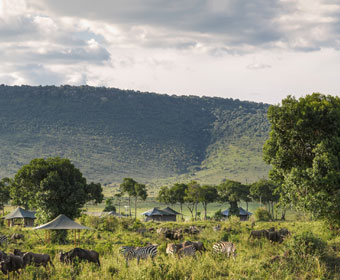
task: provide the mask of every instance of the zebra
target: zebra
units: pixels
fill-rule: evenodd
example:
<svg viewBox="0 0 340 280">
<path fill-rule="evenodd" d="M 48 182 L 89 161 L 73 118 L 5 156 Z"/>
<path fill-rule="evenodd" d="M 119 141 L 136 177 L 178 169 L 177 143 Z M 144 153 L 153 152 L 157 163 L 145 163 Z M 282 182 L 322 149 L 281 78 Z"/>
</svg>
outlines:
<svg viewBox="0 0 340 280">
<path fill-rule="evenodd" d="M 232 255 L 234 260 L 235 260 L 236 254 L 236 248 L 235 244 L 231 242 L 226 242 L 220 241 L 214 244 L 213 245 L 213 252 L 223 254 L 227 254 L 228 258 L 229 257 Z"/>
<path fill-rule="evenodd" d="M 8 242 L 8 240 L 7 236 L 3 235 L 0 234 L 0 245 L 3 246 L 3 244 L 7 244 Z"/>
<path fill-rule="evenodd" d="M 122 253 L 126 260 L 126 264 L 128 265 L 128 260 L 135 258 L 137 259 L 137 264 L 139 264 L 140 259 L 147 259 L 147 258 L 149 255 L 153 261 L 154 257 L 158 254 L 158 248 L 157 250 L 158 245 L 147 245 L 149 246 L 141 247 L 123 246 L 120 248 L 121 253 Z"/>
</svg>

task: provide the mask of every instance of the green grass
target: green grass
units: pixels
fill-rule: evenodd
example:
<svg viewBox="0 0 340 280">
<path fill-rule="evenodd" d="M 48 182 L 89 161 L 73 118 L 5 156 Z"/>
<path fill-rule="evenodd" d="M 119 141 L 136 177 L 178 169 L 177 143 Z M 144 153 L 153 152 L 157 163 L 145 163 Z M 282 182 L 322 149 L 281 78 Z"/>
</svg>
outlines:
<svg viewBox="0 0 340 280">
<path fill-rule="evenodd" d="M 240 279 L 300 279 L 340 279 L 340 237 L 327 229 L 323 223 L 317 221 L 311 222 L 257 222 L 254 229 L 268 228 L 273 226 L 277 228 L 286 227 L 291 231 L 291 235 L 281 244 L 273 244 L 266 240 L 247 240 L 251 229 L 251 222 L 239 222 L 234 219 L 222 222 L 202 221 L 197 222 L 171 223 L 136 223 L 128 219 L 119 219 L 101 220 L 97 218 L 84 217 L 79 221 L 97 230 L 82 232 L 79 247 L 97 250 L 100 255 L 101 267 L 88 263 L 81 263 L 75 266 L 67 265 L 60 263 L 57 257 L 58 250 L 70 250 L 73 246 L 73 235 L 70 234 L 69 244 L 63 245 L 56 245 L 46 244 L 38 239 L 37 235 L 31 230 L 16 228 L 9 229 L 1 226 L 1 233 L 9 235 L 14 232 L 19 232 L 25 235 L 25 242 L 10 243 L 7 248 L 2 248 L 7 252 L 12 252 L 15 247 L 25 251 L 42 252 L 49 253 L 53 258 L 55 269 L 28 267 L 19 275 L 17 279 L 128 279 Z M 184 235 L 184 240 L 201 240 L 209 250 L 195 259 L 187 258 L 179 259 L 165 255 L 166 240 L 155 232 L 137 233 L 136 229 L 142 227 L 150 228 L 167 227 L 173 228 L 186 227 L 193 224 L 203 229 L 197 236 Z M 311 232 L 327 243 L 327 247 L 324 255 L 307 255 L 303 257 L 297 257 L 293 255 L 283 256 L 286 251 L 291 249 L 290 245 L 292 238 L 306 231 Z M 153 264 L 152 260 L 142 260 L 138 266 L 135 260 L 131 260 L 127 268 L 124 259 L 118 252 L 122 244 L 138 246 L 144 245 L 148 242 L 159 244 L 159 253 Z M 237 256 L 235 260 L 220 256 L 216 256 L 211 253 L 212 244 L 222 239 L 228 233 L 229 240 L 235 243 L 237 248 Z M 213 225 L 222 224 L 222 231 L 216 232 L 212 230 Z M 280 260 L 276 262 L 271 259 L 276 256 L 280 256 Z M 0 279 L 7 279 L 4 275 L 0 274 Z M 38 233 L 43 239 L 43 232 Z"/>
</svg>

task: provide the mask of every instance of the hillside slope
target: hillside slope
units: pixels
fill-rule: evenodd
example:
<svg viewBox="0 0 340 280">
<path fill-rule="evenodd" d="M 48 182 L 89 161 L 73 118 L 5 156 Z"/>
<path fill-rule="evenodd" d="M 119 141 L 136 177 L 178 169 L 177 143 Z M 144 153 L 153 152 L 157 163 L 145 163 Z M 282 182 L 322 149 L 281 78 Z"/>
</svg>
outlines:
<svg viewBox="0 0 340 280">
<path fill-rule="evenodd" d="M 147 183 L 161 184 L 179 179 L 185 180 L 195 178 L 205 183 L 217 183 L 224 177 L 250 181 L 266 175 L 268 168 L 262 161 L 262 146 L 268 134 L 269 126 L 266 116 L 268 105 L 229 99 L 188 96 L 172 96 L 115 89 L 84 86 L 77 87 L 69 86 L 53 87 L 7 86 L 1 85 L 0 90 L 0 177 L 11 176 L 24 164 L 37 157 L 57 156 L 70 158 L 89 180 L 95 180 L 104 183 L 120 182 L 123 178 L 129 176 Z"/>
</svg>

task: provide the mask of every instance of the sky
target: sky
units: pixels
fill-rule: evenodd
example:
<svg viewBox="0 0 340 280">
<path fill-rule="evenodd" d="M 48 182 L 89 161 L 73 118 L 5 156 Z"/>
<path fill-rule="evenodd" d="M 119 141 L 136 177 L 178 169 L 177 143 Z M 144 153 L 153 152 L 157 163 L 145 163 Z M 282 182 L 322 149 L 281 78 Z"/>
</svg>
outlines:
<svg viewBox="0 0 340 280">
<path fill-rule="evenodd" d="M 0 84 L 15 85 L 91 85 L 179 95 L 215 96 L 276 104 L 288 95 L 299 97 L 315 92 L 334 95 L 339 95 L 340 67 L 340 0 L 149 0 L 0 0 Z"/>
</svg>

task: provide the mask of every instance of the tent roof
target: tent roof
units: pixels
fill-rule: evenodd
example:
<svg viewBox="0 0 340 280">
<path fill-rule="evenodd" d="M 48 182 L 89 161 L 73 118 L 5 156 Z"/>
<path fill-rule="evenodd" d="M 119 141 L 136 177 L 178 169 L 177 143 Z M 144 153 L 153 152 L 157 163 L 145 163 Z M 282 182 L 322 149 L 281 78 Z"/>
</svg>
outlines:
<svg viewBox="0 0 340 280">
<path fill-rule="evenodd" d="M 242 216 L 248 216 L 252 215 L 252 213 L 247 211 L 241 207 L 239 207 L 239 215 Z M 229 216 L 229 209 L 222 211 L 222 214 L 226 216 Z"/>
<path fill-rule="evenodd" d="M 142 215 L 149 216 L 166 216 L 170 215 L 169 213 L 159 209 L 156 207 L 154 208 L 153 208 L 143 213 L 142 214 Z"/>
<path fill-rule="evenodd" d="M 45 224 L 38 226 L 34 228 L 35 230 L 38 229 L 55 230 L 68 229 L 91 229 L 87 227 L 79 224 L 75 222 L 66 216 L 62 214 L 61 214 L 53 220 Z"/>
<path fill-rule="evenodd" d="M 18 207 L 10 213 L 3 218 L 7 219 L 22 218 L 28 218 L 35 219 L 35 212 L 31 211 L 28 211 L 20 207 Z"/>
<path fill-rule="evenodd" d="M 181 215 L 183 214 L 179 213 L 171 208 L 169 207 L 167 207 L 164 209 L 161 210 L 170 213 L 168 214 L 175 215 Z"/>
</svg>

